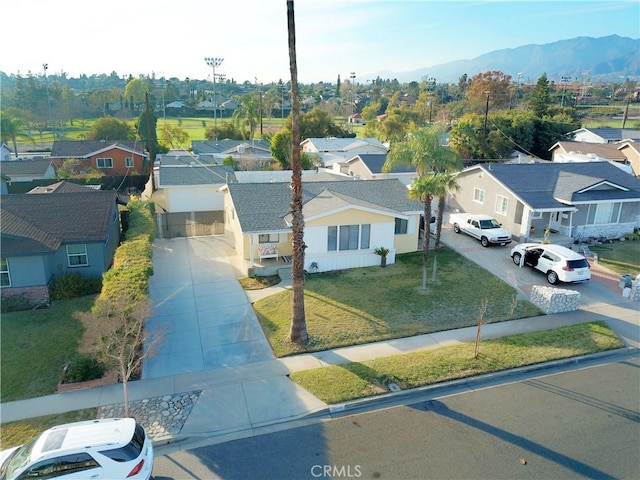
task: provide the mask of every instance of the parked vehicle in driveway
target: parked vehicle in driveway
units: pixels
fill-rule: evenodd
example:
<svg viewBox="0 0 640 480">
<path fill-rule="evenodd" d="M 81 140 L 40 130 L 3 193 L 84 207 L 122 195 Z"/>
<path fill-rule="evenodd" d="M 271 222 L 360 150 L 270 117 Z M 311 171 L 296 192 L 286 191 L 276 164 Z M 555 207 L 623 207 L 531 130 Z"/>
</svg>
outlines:
<svg viewBox="0 0 640 480">
<path fill-rule="evenodd" d="M 589 280 L 591 276 L 590 266 L 586 258 L 582 255 L 564 246 L 550 244 L 528 243 L 524 243 L 516 246 L 511 250 L 511 256 L 515 264 L 521 266 L 529 266 L 545 274 L 549 283 L 554 284 L 561 282 L 581 282 Z"/>
<path fill-rule="evenodd" d="M 484 248 L 493 245 L 506 245 L 512 242 L 512 236 L 507 230 L 503 229 L 498 221 L 489 215 L 460 213 L 461 214 L 450 214 L 449 223 L 453 225 L 453 228 L 456 233 L 465 233 L 479 240 Z"/>
<path fill-rule="evenodd" d="M 111 418 L 94 420 L 65 424 L 50 428 L 22 446 L 0 451 L 0 480 L 18 480 L 34 478 L 61 479 L 107 479 L 111 480 L 124 479 L 143 479 L 148 480 L 151 476 L 154 461 L 152 444 L 143 427 L 132 418 Z"/>
</svg>

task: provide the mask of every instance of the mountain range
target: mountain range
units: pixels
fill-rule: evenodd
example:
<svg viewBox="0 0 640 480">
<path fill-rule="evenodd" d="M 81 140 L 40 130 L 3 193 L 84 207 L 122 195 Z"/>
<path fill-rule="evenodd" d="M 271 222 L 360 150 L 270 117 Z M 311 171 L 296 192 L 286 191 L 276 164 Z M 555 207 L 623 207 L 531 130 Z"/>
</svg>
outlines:
<svg viewBox="0 0 640 480">
<path fill-rule="evenodd" d="M 515 80 L 520 78 L 523 83 L 535 83 L 542 74 L 546 73 L 549 80 L 559 82 L 563 76 L 583 82 L 604 81 L 620 83 L 626 79 L 640 80 L 640 40 L 615 35 L 596 38 L 590 37 L 580 37 L 543 44 L 533 44 L 512 48 L 493 51 L 472 59 L 458 60 L 405 72 L 380 71 L 363 77 L 368 80 L 378 77 L 383 79 L 394 78 L 401 82 L 420 81 L 429 77 L 435 78 L 438 83 L 456 83 L 461 76 L 465 74 L 470 78 L 479 73 L 497 70 L 509 75 Z"/>
</svg>

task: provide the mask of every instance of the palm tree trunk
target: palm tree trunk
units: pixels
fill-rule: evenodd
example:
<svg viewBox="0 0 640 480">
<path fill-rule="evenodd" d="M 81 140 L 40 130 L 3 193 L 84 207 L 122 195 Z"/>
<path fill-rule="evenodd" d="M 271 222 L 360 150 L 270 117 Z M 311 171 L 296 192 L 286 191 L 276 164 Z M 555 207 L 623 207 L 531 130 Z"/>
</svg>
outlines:
<svg viewBox="0 0 640 480">
<path fill-rule="evenodd" d="M 305 250 L 306 246 L 304 242 L 304 220 L 302 210 L 303 202 L 302 193 L 300 139 L 299 106 L 297 72 L 297 62 L 295 44 L 294 0 L 287 0 L 288 40 L 291 78 L 292 126 L 292 178 L 291 182 L 292 192 L 292 201 L 291 205 L 292 213 L 292 277 L 293 303 L 292 320 L 290 330 L 290 340 L 294 342 L 305 342 L 308 338 L 306 323 L 304 299 L 304 272 Z"/>
<path fill-rule="evenodd" d="M 443 220 L 443 213 L 445 205 L 445 196 L 440 196 L 438 200 L 438 212 L 436 220 L 436 230 L 434 250 L 434 255 L 432 271 L 432 283 L 436 282 L 437 271 L 437 267 L 438 251 L 440 246 L 441 232 Z"/>
<path fill-rule="evenodd" d="M 430 240 L 430 230 L 431 208 L 431 195 L 427 194 L 426 193 L 424 203 L 424 223 L 423 246 L 423 258 L 422 281 L 422 290 L 426 290 L 427 288 L 428 255 L 429 244 Z"/>
</svg>

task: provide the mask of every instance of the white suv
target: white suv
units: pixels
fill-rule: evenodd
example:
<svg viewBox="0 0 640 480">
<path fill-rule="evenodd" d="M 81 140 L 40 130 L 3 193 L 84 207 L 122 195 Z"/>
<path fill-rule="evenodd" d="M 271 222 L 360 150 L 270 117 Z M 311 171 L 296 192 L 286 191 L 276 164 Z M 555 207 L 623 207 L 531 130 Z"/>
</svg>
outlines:
<svg viewBox="0 0 640 480">
<path fill-rule="evenodd" d="M 0 480 L 46 479 L 58 478 L 65 479 L 142 479 L 149 480 L 153 467 L 153 446 L 143 427 L 131 418 L 111 418 L 64 424 L 49 429 L 22 446 L 16 447 L 0 452 Z"/>
<path fill-rule="evenodd" d="M 516 245 L 511 251 L 511 256 L 515 264 L 521 266 L 527 265 L 544 273 L 547 277 L 547 281 L 551 284 L 555 284 L 559 282 L 581 282 L 589 280 L 591 277 L 590 265 L 584 256 L 564 246 L 549 244 L 527 243 Z"/>
</svg>

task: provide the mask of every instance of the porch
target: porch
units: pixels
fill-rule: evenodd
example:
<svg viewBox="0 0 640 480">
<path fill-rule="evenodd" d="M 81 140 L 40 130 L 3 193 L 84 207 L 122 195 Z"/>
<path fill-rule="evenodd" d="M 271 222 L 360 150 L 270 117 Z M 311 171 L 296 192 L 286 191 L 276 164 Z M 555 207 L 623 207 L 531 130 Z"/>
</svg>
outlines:
<svg viewBox="0 0 640 480">
<path fill-rule="evenodd" d="M 544 233 L 539 235 L 533 234 L 525 238 L 525 240 L 520 242 L 522 243 L 529 242 L 534 243 L 547 243 L 564 246 L 570 248 L 574 244 L 574 240 L 572 237 L 558 233 L 550 233 L 546 239 Z"/>
</svg>

